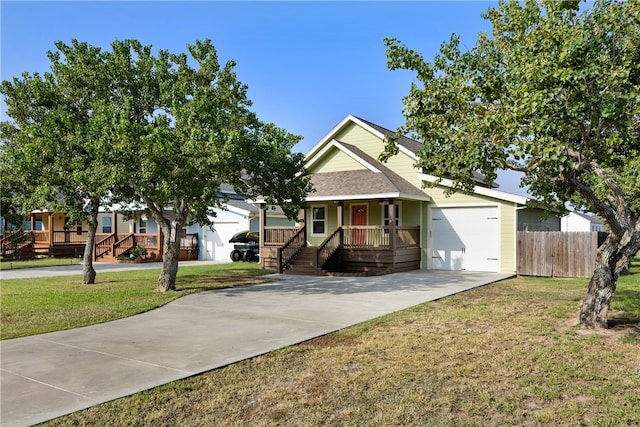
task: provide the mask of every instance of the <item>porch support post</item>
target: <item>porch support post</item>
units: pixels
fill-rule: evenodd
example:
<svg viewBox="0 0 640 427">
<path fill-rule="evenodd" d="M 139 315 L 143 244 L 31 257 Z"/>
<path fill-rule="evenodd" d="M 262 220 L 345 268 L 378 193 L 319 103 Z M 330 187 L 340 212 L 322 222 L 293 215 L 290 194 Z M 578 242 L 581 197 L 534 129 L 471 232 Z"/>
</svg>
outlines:
<svg viewBox="0 0 640 427">
<path fill-rule="evenodd" d="M 306 219 L 307 213 L 307 209 L 303 208 L 299 210 L 298 218 L 302 221 L 303 231 L 303 239 L 305 243 L 305 247 L 306 246 L 307 238 L 307 217 Z"/>
<path fill-rule="evenodd" d="M 259 238 L 260 262 L 262 268 L 266 267 L 265 266 L 265 257 L 266 253 L 265 242 L 265 228 L 267 224 L 266 205 L 265 203 L 260 203 L 259 206 L 260 210 L 259 211 L 259 231 L 260 229 Z"/>
<path fill-rule="evenodd" d="M 342 228 L 344 224 L 344 202 L 342 201 L 337 201 L 337 226 L 340 230 L 339 234 L 340 238 L 340 246 L 341 248 L 344 242 L 343 239 L 343 235 Z"/>
<path fill-rule="evenodd" d="M 53 247 L 54 243 L 54 216 L 55 212 L 49 212 L 49 244 L 50 252 Z"/>
<path fill-rule="evenodd" d="M 36 221 L 35 219 L 35 215 L 36 214 L 32 213 L 30 215 L 31 231 L 35 231 L 35 225 Z"/>
<path fill-rule="evenodd" d="M 394 259 L 394 267 L 395 265 L 396 240 L 397 239 L 396 232 L 395 202 L 394 199 L 389 199 L 388 211 L 389 223 L 390 248 L 392 252 Z"/>
<path fill-rule="evenodd" d="M 116 240 L 118 240 L 117 235 L 118 235 L 117 222 L 117 218 L 118 216 L 116 211 L 113 211 L 112 214 L 112 222 L 113 226 L 112 231 L 115 235 L 116 236 Z"/>
</svg>

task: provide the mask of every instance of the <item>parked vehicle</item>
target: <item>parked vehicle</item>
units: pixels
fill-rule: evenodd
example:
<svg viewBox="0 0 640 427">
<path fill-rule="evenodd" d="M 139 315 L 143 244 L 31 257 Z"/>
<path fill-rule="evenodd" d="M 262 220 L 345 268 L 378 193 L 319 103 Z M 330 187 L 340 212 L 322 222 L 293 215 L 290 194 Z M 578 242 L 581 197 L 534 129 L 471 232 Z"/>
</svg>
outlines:
<svg viewBox="0 0 640 427">
<path fill-rule="evenodd" d="M 246 230 L 235 234 L 229 241 L 229 243 L 234 243 L 234 249 L 230 254 L 231 260 L 235 262 L 241 261 L 250 262 L 258 262 L 260 253 L 259 242 L 259 233 L 255 231 Z"/>
</svg>

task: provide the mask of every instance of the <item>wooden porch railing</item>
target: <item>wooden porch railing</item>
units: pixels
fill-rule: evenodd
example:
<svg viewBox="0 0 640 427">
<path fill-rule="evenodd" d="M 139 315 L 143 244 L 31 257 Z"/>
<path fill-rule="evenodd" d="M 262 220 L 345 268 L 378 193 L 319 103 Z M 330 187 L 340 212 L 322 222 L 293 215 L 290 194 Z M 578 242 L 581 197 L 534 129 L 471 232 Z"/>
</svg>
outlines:
<svg viewBox="0 0 640 427">
<path fill-rule="evenodd" d="M 192 250 L 197 249 L 198 243 L 198 234 L 196 233 L 190 233 L 188 234 L 183 234 L 181 235 L 180 244 L 180 249 L 190 249 Z"/>
<path fill-rule="evenodd" d="M 49 232 L 47 231 L 39 230 L 38 230 L 30 232 L 33 234 L 34 238 L 34 243 L 47 244 L 49 243 Z"/>
<path fill-rule="evenodd" d="M 420 247 L 420 227 L 416 226 L 411 227 L 409 226 L 397 226 L 396 229 L 396 248 L 403 248 Z"/>
<path fill-rule="evenodd" d="M 297 254 L 306 244 L 305 231 L 305 227 L 303 226 L 298 229 L 296 233 L 288 239 L 281 248 L 278 249 L 278 256 L 279 272 L 282 273 L 287 265 Z"/>
<path fill-rule="evenodd" d="M 75 231 L 71 230 L 57 231 L 53 230 L 53 244 L 82 244 L 86 243 L 87 239 L 88 231 Z"/>
<path fill-rule="evenodd" d="M 9 254 L 9 252 L 13 254 L 18 251 L 33 244 L 35 237 L 33 232 L 15 232 L 8 235 L 0 240 L 0 252 L 3 256 Z"/>
<path fill-rule="evenodd" d="M 320 244 L 317 250 L 317 262 L 316 264 L 317 268 L 322 268 L 342 245 L 343 237 L 343 228 L 339 227 L 329 236 Z"/>
<path fill-rule="evenodd" d="M 390 230 L 390 226 L 343 226 L 344 231 L 343 240 L 343 247 L 352 249 L 363 248 L 391 249 Z M 396 237 L 395 244 L 396 248 L 419 247 L 420 235 L 419 227 L 412 227 L 400 226 L 395 228 L 396 232 Z"/>
<path fill-rule="evenodd" d="M 290 241 L 292 237 L 298 233 L 300 228 L 292 226 L 288 227 L 269 226 L 264 228 L 264 244 L 267 246 L 280 246 Z"/>
</svg>

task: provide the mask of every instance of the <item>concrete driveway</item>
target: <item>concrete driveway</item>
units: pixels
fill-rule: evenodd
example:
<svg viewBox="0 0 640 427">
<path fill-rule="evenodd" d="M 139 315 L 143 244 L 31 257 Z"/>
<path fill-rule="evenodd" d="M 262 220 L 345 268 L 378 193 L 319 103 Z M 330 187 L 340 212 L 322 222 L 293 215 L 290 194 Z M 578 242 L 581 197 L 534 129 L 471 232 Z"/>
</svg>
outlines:
<svg viewBox="0 0 640 427">
<path fill-rule="evenodd" d="M 128 318 L 93 326 L 3 341 L 0 345 L 1 389 L 1 425 L 6 427 L 32 425 L 98 404 L 294 344 L 386 314 L 504 279 L 511 276 L 488 273 L 428 271 L 417 271 L 373 277 L 320 277 L 271 275 L 272 283 L 212 291 L 186 296 L 156 310 Z"/>
</svg>

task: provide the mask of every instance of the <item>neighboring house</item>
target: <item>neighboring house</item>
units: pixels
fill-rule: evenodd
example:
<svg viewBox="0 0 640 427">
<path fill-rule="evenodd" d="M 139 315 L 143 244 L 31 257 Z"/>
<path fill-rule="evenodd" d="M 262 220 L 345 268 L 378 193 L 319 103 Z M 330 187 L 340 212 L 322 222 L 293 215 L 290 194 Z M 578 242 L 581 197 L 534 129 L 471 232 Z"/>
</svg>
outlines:
<svg viewBox="0 0 640 427">
<path fill-rule="evenodd" d="M 604 232 L 605 230 L 604 223 L 596 217 L 589 215 L 576 212 L 570 212 L 569 214 L 561 218 L 561 231 L 566 232 Z"/>
<path fill-rule="evenodd" d="M 259 216 L 260 208 L 253 204 L 248 203 L 242 198 L 231 198 L 226 205 L 226 209 L 216 209 L 216 218 L 209 218 L 214 222 L 214 226 L 203 226 L 195 224 L 187 228 L 187 233 L 193 233 L 198 236 L 199 260 L 230 260 L 230 254 L 234 249 L 234 244 L 229 242 L 233 235 L 245 230 L 259 231 Z M 269 222 L 274 225 L 283 226 L 292 226 L 293 222 L 288 220 L 281 209 L 276 209 L 269 212 Z"/>
<path fill-rule="evenodd" d="M 527 208 L 523 209 L 519 209 L 518 216 L 517 231 L 561 231 L 560 219 L 557 215 L 551 214 L 545 217 L 545 212 L 543 209 L 535 208 Z"/>
<path fill-rule="evenodd" d="M 422 144 L 406 137 L 398 138 L 399 154 L 382 163 L 376 160 L 384 148 L 384 137 L 394 135 L 392 131 L 349 114 L 306 154 L 306 166 L 316 191 L 307 196 L 309 207 L 300 214 L 306 222 L 296 229 L 276 228 L 263 221 L 261 258 L 264 267 L 292 273 L 322 274 L 323 270 L 343 272 L 362 272 L 381 273 L 417 269 L 462 270 L 512 273 L 516 272 L 516 232 L 519 224 L 539 222 L 540 212 L 530 212 L 526 206 L 527 198 L 485 187 L 480 176 L 475 176 L 478 183 L 473 194 L 456 193 L 447 198 L 444 191 L 453 184 L 445 179 L 439 187 L 422 189 L 423 183 L 435 181 L 434 177 L 414 167 Z"/>
<path fill-rule="evenodd" d="M 88 223 L 82 222 L 69 227 L 68 218 L 64 212 L 34 211 L 23 225 L 24 234 L 20 235 L 20 240 L 16 240 L 17 235 L 11 233 L 16 227 L 2 220 L 3 237 L 0 241 L 0 255 L 11 256 L 18 250 L 21 257 L 46 256 L 65 256 L 82 257 L 88 233 Z M 233 245 L 228 240 L 236 233 L 243 230 L 259 230 L 259 208 L 244 201 L 244 197 L 235 193 L 230 185 L 223 185 L 220 191 L 229 199 L 225 209 L 215 209 L 216 215 L 213 226 L 203 226 L 196 224 L 183 228 L 181 235 L 180 260 L 229 260 Z M 118 257 L 126 256 L 135 246 L 143 246 L 148 250 L 147 258 L 160 260 L 162 255 L 162 232 L 153 218 L 141 210 L 125 213 L 123 208 L 111 207 L 108 211 L 101 208 L 98 217 L 98 225 L 94 255 L 96 261 L 113 261 Z M 270 211 L 269 220 L 278 225 L 293 225 L 286 218 L 281 210 Z"/>
</svg>

